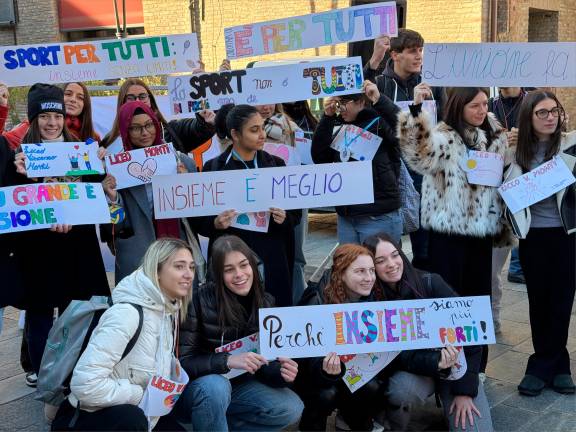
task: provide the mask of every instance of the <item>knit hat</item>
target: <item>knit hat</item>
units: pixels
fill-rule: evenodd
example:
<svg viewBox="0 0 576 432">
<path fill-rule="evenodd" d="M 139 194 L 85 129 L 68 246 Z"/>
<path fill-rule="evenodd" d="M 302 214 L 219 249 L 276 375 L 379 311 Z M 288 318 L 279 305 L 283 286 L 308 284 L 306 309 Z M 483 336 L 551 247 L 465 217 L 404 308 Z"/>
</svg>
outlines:
<svg viewBox="0 0 576 432">
<path fill-rule="evenodd" d="M 40 114 L 46 112 L 55 112 L 65 115 L 64 95 L 62 89 L 56 86 L 47 84 L 37 83 L 30 88 L 28 95 L 28 104 L 27 111 L 29 123 L 31 122 Z"/>
</svg>

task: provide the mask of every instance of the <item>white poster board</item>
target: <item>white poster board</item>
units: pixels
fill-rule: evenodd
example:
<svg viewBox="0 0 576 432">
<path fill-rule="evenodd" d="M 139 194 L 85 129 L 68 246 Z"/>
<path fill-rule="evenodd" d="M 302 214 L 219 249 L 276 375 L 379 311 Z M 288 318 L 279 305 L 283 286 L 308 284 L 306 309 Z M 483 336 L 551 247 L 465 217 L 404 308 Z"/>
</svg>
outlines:
<svg viewBox="0 0 576 432">
<path fill-rule="evenodd" d="M 396 5 L 394 1 L 389 2 L 375 3 L 330 11 L 226 28 L 224 33 L 227 58 L 232 59 L 324 46 L 373 39 L 383 34 L 396 37 L 398 31 Z M 303 3 L 303 7 L 308 7 L 308 3 Z"/>
<path fill-rule="evenodd" d="M 110 154 L 105 156 L 106 171 L 111 175 L 115 177 L 117 185 L 116 189 L 118 190 L 144 184 L 151 183 L 153 175 L 175 175 L 177 172 L 177 164 L 175 152 L 171 144 L 166 143 L 160 145 L 114 154 Z"/>
<path fill-rule="evenodd" d="M 284 161 L 287 166 L 294 166 L 301 165 L 301 161 L 300 156 L 295 147 L 286 144 L 274 143 L 268 142 L 264 144 L 263 150 L 272 155 L 279 157 Z"/>
<path fill-rule="evenodd" d="M 363 79 L 363 65 L 360 57 L 351 57 L 311 62 L 288 64 L 276 66 L 253 68 L 242 70 L 224 71 L 191 75 L 169 76 L 168 83 L 171 111 L 174 116 L 193 116 L 195 112 L 205 109 L 215 110 L 228 103 L 255 105 L 269 104 L 361 93 Z"/>
<path fill-rule="evenodd" d="M 214 350 L 218 353 L 222 352 L 226 352 L 232 354 L 240 354 L 248 352 L 252 352 L 259 353 L 259 342 L 258 333 L 253 333 L 255 334 L 250 335 L 217 348 Z M 242 369 L 231 369 L 229 373 L 222 375 L 230 380 L 247 372 Z"/>
<path fill-rule="evenodd" d="M 39 82 L 54 84 L 66 82 L 99 80 L 128 77 L 154 76 L 180 72 L 188 72 L 198 66 L 199 52 L 196 33 L 186 34 L 138 37 L 123 39 L 113 39 L 78 42 L 50 43 L 32 45 L 0 46 L 0 72 L 1 80 L 10 87 L 29 85 Z"/>
<path fill-rule="evenodd" d="M 81 225 L 86 224 L 110 223 L 110 215 L 101 183 L 38 183 L 0 188 L 0 234 L 14 232 L 48 228 L 55 224 Z"/>
<path fill-rule="evenodd" d="M 342 379 L 352 394 L 353 393 L 367 383 L 398 356 L 401 351 L 393 351 L 389 352 L 356 354 L 340 356 L 341 361 L 346 365 L 346 371 Z"/>
<path fill-rule="evenodd" d="M 270 222 L 270 218 L 271 214 L 267 211 L 263 211 L 259 212 L 253 212 L 241 213 L 236 216 L 231 223 L 230 226 L 236 228 L 249 231 L 262 232 L 268 232 Z"/>
<path fill-rule="evenodd" d="M 235 209 L 238 213 L 265 211 L 272 207 L 280 208 L 285 210 L 370 203 L 374 201 L 371 162 L 352 162 L 255 169 L 247 169 L 212 172 L 182 174 L 171 176 L 156 176 L 152 178 L 155 217 L 158 219 L 216 215 L 225 210 Z"/>
<path fill-rule="evenodd" d="M 372 161 L 382 141 L 381 137 L 354 125 L 349 124 L 341 127 L 331 144 L 331 148 L 341 153 L 341 161 L 347 161 L 351 158 L 360 161 Z"/>
<path fill-rule="evenodd" d="M 352 354 L 397 351 L 441 347 L 450 344 L 459 346 L 493 344 L 495 339 L 489 295 L 435 299 L 427 299 L 326 305 L 259 309 L 260 352 L 267 359 L 282 357 L 296 358 L 324 356 L 331 352 L 339 354 Z"/>
<path fill-rule="evenodd" d="M 422 80 L 431 86 L 462 87 L 488 87 L 492 86 L 507 87 L 576 87 L 576 42 L 528 42 L 526 43 L 448 43 L 442 44 L 428 43 L 424 45 L 424 61 L 422 71 Z"/>
<path fill-rule="evenodd" d="M 104 174 L 104 169 L 102 161 L 98 157 L 98 142 L 87 143 L 83 142 L 49 142 L 51 143 L 21 144 L 22 150 L 26 157 L 25 169 L 29 178 L 56 176 L 78 176 L 87 175 Z"/>
<path fill-rule="evenodd" d="M 466 173 L 468 183 L 493 187 L 497 187 L 502 184 L 504 164 L 504 158 L 502 155 L 492 152 L 478 151 L 470 150 L 460 162 L 460 166 Z"/>
<path fill-rule="evenodd" d="M 541 165 L 529 172 L 510 181 L 503 183 L 498 189 L 498 191 L 513 214 L 554 194 L 575 182 L 576 179 L 560 156 L 555 156 L 553 159 Z"/>
</svg>

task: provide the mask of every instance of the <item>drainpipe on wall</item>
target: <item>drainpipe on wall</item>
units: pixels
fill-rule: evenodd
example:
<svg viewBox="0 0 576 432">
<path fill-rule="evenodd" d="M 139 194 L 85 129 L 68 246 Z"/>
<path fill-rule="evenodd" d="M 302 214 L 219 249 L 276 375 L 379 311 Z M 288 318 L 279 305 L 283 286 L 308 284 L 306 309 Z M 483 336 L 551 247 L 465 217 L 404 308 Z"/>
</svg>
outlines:
<svg viewBox="0 0 576 432">
<path fill-rule="evenodd" d="M 200 5 L 199 0 L 189 0 L 189 5 L 191 25 L 191 33 L 196 33 L 198 44 L 199 52 L 199 56 L 200 56 L 199 60 L 202 61 L 202 46 L 201 33 L 200 10 Z M 201 14 L 204 15 L 204 13 Z"/>
<path fill-rule="evenodd" d="M 498 5 L 498 0 L 490 0 L 490 18 L 489 20 L 490 42 L 497 42 L 497 25 L 498 13 L 497 9 Z"/>
</svg>

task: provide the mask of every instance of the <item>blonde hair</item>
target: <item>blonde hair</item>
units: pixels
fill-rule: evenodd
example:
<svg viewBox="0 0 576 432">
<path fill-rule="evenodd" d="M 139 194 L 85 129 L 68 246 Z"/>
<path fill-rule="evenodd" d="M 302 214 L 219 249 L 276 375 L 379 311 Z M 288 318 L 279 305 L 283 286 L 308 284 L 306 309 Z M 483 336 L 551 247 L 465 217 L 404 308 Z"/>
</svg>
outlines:
<svg viewBox="0 0 576 432">
<path fill-rule="evenodd" d="M 185 242 L 179 239 L 173 238 L 163 238 L 153 242 L 145 253 L 141 267 L 145 275 L 162 291 L 160 286 L 158 274 L 162 266 L 176 253 L 182 249 L 188 250 L 193 257 L 194 255 L 191 247 Z M 188 307 L 192 299 L 192 288 L 190 292 L 184 297 L 180 299 L 181 304 L 180 311 L 180 320 L 181 324 L 186 319 Z"/>
</svg>

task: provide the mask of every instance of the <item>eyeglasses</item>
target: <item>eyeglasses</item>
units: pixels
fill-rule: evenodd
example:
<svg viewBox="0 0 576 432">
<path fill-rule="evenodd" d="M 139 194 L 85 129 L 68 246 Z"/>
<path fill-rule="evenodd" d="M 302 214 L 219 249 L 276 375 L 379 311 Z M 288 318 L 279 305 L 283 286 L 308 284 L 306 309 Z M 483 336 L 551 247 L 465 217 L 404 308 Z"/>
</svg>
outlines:
<svg viewBox="0 0 576 432">
<path fill-rule="evenodd" d="M 348 101 L 336 101 L 335 105 L 338 112 L 345 112 L 347 109 L 347 105 L 351 102 L 353 102 L 350 100 L 346 100 Z"/>
<path fill-rule="evenodd" d="M 147 122 L 146 124 L 142 125 L 134 126 L 130 126 L 128 129 L 131 134 L 136 135 L 142 135 L 144 131 L 145 130 L 150 133 L 156 132 L 155 131 L 155 126 L 153 122 Z"/>
<path fill-rule="evenodd" d="M 550 110 L 544 109 L 539 110 L 534 113 L 538 119 L 547 119 L 550 114 L 552 114 L 552 117 L 557 118 L 561 116 L 564 112 L 561 108 L 557 107 L 555 107 Z"/>
<path fill-rule="evenodd" d="M 125 97 L 125 101 L 128 102 L 136 101 L 137 100 L 141 101 L 145 101 L 149 99 L 149 94 L 147 93 L 140 93 L 142 94 L 135 95 L 131 94 L 127 94 Z"/>
</svg>

